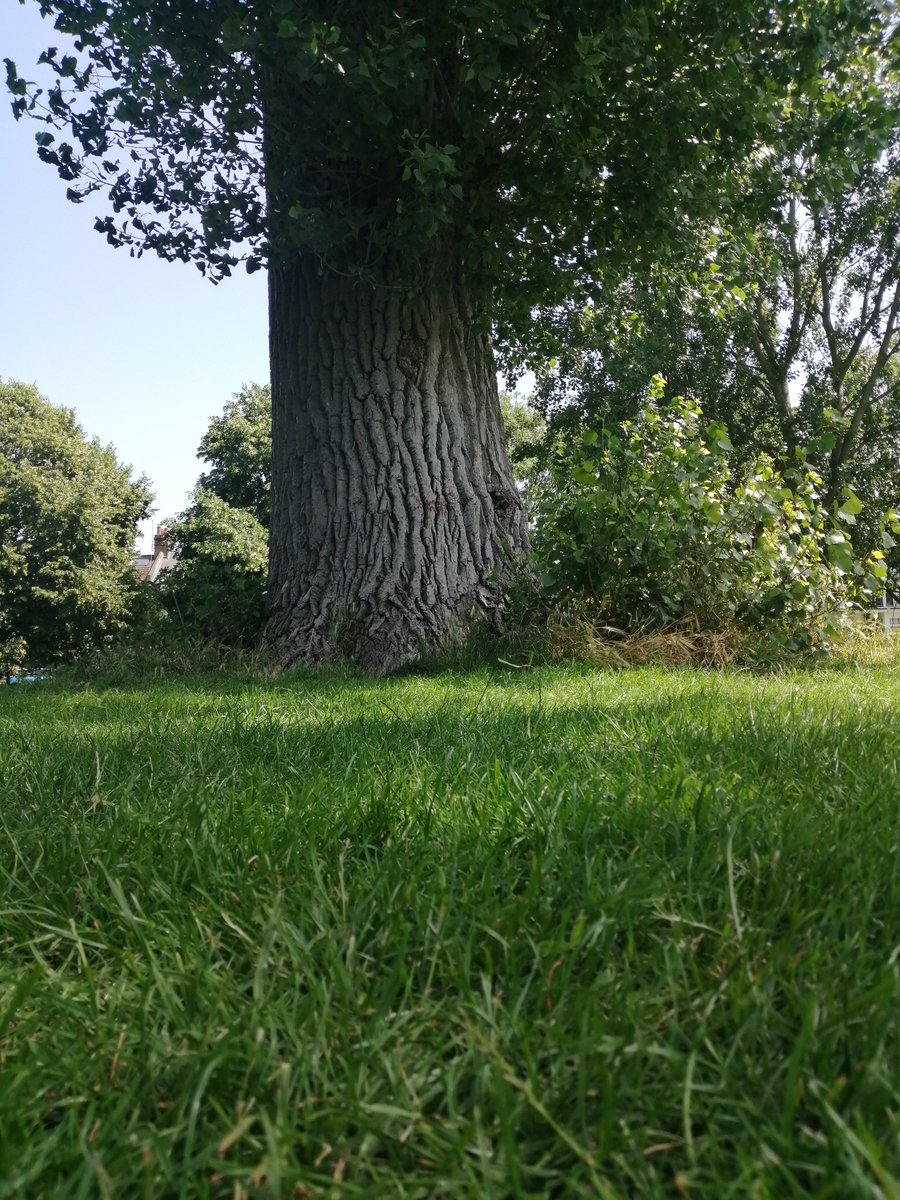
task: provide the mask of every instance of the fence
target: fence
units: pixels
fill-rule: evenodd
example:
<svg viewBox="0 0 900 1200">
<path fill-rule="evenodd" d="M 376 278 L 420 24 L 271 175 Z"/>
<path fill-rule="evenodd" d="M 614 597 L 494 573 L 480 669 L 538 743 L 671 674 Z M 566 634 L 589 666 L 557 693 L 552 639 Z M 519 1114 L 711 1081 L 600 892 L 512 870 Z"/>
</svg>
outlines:
<svg viewBox="0 0 900 1200">
<path fill-rule="evenodd" d="M 875 612 L 885 632 L 900 632 L 900 607 L 885 607 L 876 608 Z"/>
</svg>

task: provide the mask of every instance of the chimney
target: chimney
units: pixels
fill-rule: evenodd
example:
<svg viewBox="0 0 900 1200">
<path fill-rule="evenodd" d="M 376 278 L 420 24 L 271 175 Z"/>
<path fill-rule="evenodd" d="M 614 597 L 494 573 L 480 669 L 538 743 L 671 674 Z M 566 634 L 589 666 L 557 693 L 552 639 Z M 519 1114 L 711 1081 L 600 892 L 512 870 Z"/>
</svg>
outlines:
<svg viewBox="0 0 900 1200">
<path fill-rule="evenodd" d="M 171 544 L 169 536 L 169 527 L 158 524 L 154 538 L 153 551 L 154 557 L 161 554 L 165 557 L 169 554 L 171 548 Z"/>
</svg>

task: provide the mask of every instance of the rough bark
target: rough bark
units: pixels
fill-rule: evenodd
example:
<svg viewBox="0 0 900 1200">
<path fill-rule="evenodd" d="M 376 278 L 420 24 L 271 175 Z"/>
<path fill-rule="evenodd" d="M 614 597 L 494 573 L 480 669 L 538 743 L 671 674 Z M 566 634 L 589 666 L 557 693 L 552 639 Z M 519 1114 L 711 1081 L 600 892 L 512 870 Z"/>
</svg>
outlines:
<svg viewBox="0 0 900 1200">
<path fill-rule="evenodd" d="M 270 336 L 273 414 L 272 508 L 267 635 L 284 666 L 347 657 L 374 675 L 390 672 L 447 643 L 478 614 L 498 615 L 503 591 L 527 546 L 527 526 L 506 453 L 489 332 L 469 303 L 460 270 L 444 270 L 413 290 L 389 272 L 373 284 L 329 273 L 310 258 L 270 268 Z"/>
</svg>

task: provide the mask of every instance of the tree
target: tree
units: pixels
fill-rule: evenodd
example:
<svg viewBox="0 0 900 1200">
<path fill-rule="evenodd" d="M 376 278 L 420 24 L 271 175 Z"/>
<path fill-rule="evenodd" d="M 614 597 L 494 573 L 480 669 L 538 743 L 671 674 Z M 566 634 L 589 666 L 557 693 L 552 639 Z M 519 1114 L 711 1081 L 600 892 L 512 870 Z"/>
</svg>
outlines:
<svg viewBox="0 0 900 1200">
<path fill-rule="evenodd" d="M 245 384 L 226 405 L 222 414 L 212 418 L 198 448 L 198 456 L 210 465 L 200 477 L 197 486 L 234 508 L 250 510 L 261 526 L 268 529 L 270 514 L 271 443 L 271 390 L 269 385 Z"/>
<path fill-rule="evenodd" d="M 668 398 L 685 395 L 701 398 L 704 412 L 710 419 L 742 422 L 746 402 L 744 382 L 735 370 L 733 322 L 728 311 L 712 302 L 703 272 L 708 271 L 709 229 L 694 227 L 695 245 L 685 248 L 680 260 L 609 272 L 594 285 L 591 300 L 575 299 L 541 312 L 536 323 L 540 334 L 531 364 L 536 374 L 535 406 L 548 420 L 554 435 L 577 432 L 585 421 L 596 428 L 635 418 L 645 407 L 651 378 L 663 371 Z M 766 445 L 770 454 L 779 450 Z"/>
<path fill-rule="evenodd" d="M 177 565 L 161 577 L 159 585 L 162 600 L 184 633 L 227 646 L 253 647 L 260 635 L 265 597 L 271 451 L 271 392 L 268 385 L 245 384 L 226 406 L 221 415 L 213 417 L 198 449 L 198 454 L 209 466 L 201 475 L 188 508 L 170 525 L 169 532 L 178 553 Z M 534 465 L 527 453 L 543 432 L 543 421 L 528 406 L 504 393 L 500 398 L 504 427 L 517 484 L 526 485 Z"/>
<path fill-rule="evenodd" d="M 198 486 L 189 507 L 171 527 L 170 534 L 179 554 L 176 565 L 162 575 L 159 585 L 164 606 L 172 612 L 182 632 L 220 645 L 250 647 L 258 641 L 262 620 L 265 595 L 267 544 L 266 530 L 251 509 L 232 506 L 215 493 Z"/>
<path fill-rule="evenodd" d="M 880 50 L 821 84 L 828 103 L 797 105 L 779 165 L 772 171 L 772 156 L 735 167 L 748 194 L 778 184 L 771 213 L 749 214 L 726 230 L 709 223 L 694 224 L 694 243 L 679 261 L 608 275 L 589 304 L 566 303 L 542 314 L 543 362 L 537 363 L 539 405 L 551 417 L 554 430 L 633 418 L 642 408 L 650 376 L 664 370 L 668 395 L 689 394 L 699 398 L 707 415 L 727 424 L 737 459 L 746 465 L 762 451 L 790 467 L 811 462 L 824 479 L 823 505 L 832 512 L 850 487 L 866 504 L 853 536 L 858 552 L 892 548 L 880 517 L 900 504 L 900 442 L 891 439 L 898 426 L 897 356 L 900 349 L 900 151 L 896 118 L 898 84 L 889 56 Z M 823 132 L 837 123 L 848 147 L 844 154 L 822 153 Z"/>
<path fill-rule="evenodd" d="M 71 410 L 56 407 L 40 396 L 35 386 L 0 380 L 0 669 L 7 673 L 18 663 L 46 666 L 83 653 L 101 644 L 126 624 L 137 581 L 131 560 L 138 522 L 146 516 L 152 499 L 145 479 L 132 480 L 129 468 L 117 463 L 113 449 L 85 436 Z"/>
<path fill-rule="evenodd" d="M 793 455 L 800 446 L 821 456 L 827 503 L 833 504 L 852 477 L 864 427 L 880 408 L 897 403 L 890 367 L 900 349 L 900 142 L 897 138 L 875 162 L 857 164 L 847 185 L 823 195 L 814 163 L 796 162 L 792 189 L 779 224 L 759 238 L 759 267 L 744 318 L 745 339 L 757 373 L 769 392 L 787 451 Z"/>
<path fill-rule="evenodd" d="M 545 457 L 546 422 L 534 406 L 532 396 L 525 399 L 505 391 L 500 394 L 501 413 L 506 444 L 515 480 L 529 517 L 533 516 L 536 487 Z"/>
<path fill-rule="evenodd" d="M 270 515 L 271 435 L 271 386 L 250 383 L 243 386 L 226 405 L 221 415 L 212 418 L 198 448 L 198 456 L 209 464 L 209 469 L 200 475 L 197 486 L 205 492 L 218 497 L 231 507 L 251 510 L 260 524 L 267 529 Z M 515 478 L 519 484 L 525 483 L 534 464 L 530 454 L 545 431 L 545 422 L 527 401 L 502 391 L 500 402 L 505 438 Z"/>
<path fill-rule="evenodd" d="M 58 79 L 44 97 L 7 64 L 15 111 L 44 118 L 38 152 L 69 181 L 72 199 L 107 186 L 115 214 L 98 222 L 109 241 L 192 261 L 218 277 L 232 270 L 242 241 L 251 270 L 268 260 L 273 414 L 272 512 L 269 569 L 269 631 L 284 663 L 319 660 L 340 648 L 373 672 L 390 670 L 444 641 L 460 622 L 502 609 L 503 589 L 528 545 L 524 514 L 504 447 L 491 335 L 492 323 L 506 346 L 522 338 L 535 303 L 565 296 L 574 282 L 609 256 L 642 254 L 682 237 L 687 218 L 714 207 L 721 163 L 747 155 L 764 135 L 771 143 L 783 107 L 882 34 L 880 8 L 863 0 L 761 3 L 673 0 L 605 5 L 565 0 L 548 7 L 526 0 L 455 0 L 414 10 L 382 0 L 216 0 L 188 7 L 157 0 L 40 0 L 60 30 L 78 37 L 76 54 L 42 56 Z M 71 127 L 73 142 L 56 142 L 52 127 Z"/>
<path fill-rule="evenodd" d="M 184 633 L 224 645 L 248 647 L 258 642 L 264 611 L 270 494 L 271 438 L 271 392 L 268 385 L 245 384 L 210 422 L 198 448 L 198 456 L 209 465 L 201 475 L 188 507 L 169 527 L 179 557 L 176 566 L 161 577 L 161 597 Z"/>
</svg>

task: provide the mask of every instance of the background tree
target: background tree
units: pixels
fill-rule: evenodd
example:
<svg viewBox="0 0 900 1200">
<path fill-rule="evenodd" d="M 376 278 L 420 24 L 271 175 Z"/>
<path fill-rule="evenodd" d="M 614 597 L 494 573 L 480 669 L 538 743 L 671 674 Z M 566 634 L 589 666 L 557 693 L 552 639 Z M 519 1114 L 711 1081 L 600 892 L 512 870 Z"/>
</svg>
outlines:
<svg viewBox="0 0 900 1200">
<path fill-rule="evenodd" d="M 208 466 L 199 479 L 188 508 L 170 524 L 170 535 L 179 557 L 176 566 L 162 576 L 159 587 L 163 602 L 184 634 L 226 646 L 250 647 L 258 642 L 262 628 L 266 584 L 271 452 L 271 393 L 268 385 L 245 384 L 224 407 L 223 413 L 212 418 L 198 448 L 198 455 Z"/>
<path fill-rule="evenodd" d="M 198 448 L 198 456 L 210 465 L 198 480 L 198 486 L 234 508 L 251 510 L 259 524 L 268 529 L 270 516 L 271 444 L 271 386 L 250 383 L 243 386 L 226 405 L 221 415 L 212 418 Z"/>
<path fill-rule="evenodd" d="M 223 0 L 197 6 L 130 0 L 115 4 L 41 0 L 41 8 L 78 39 L 83 57 L 46 52 L 57 81 L 44 97 L 8 66 L 16 111 L 42 116 L 39 153 L 69 181 L 73 199 L 105 185 L 117 214 L 99 222 L 110 241 L 194 261 L 219 276 L 233 268 L 236 243 L 246 242 L 251 268 L 268 258 L 273 396 L 273 456 L 268 628 L 284 662 L 318 660 L 332 652 L 337 627 L 343 649 L 374 671 L 390 670 L 442 641 L 461 620 L 502 607 L 503 586 L 528 544 L 524 516 L 504 447 L 491 340 L 492 320 L 507 348 L 523 338 L 535 303 L 562 299 L 599 261 L 679 240 L 692 216 L 715 207 L 721 163 L 744 158 L 763 136 L 771 143 L 785 105 L 882 37 L 881 7 L 857 0 L 842 4 L 699 0 L 598 5 L 568 0 L 547 7 L 521 0 L 453 0 L 409 14 L 384 0 L 281 0 L 254 4 Z M 55 142 L 52 126 L 70 127 L 74 142 Z"/>
<path fill-rule="evenodd" d="M 800 445 L 821 456 L 827 502 L 834 503 L 844 484 L 851 482 L 864 424 L 872 411 L 897 402 L 889 368 L 900 348 L 900 143 L 896 142 L 875 162 L 855 166 L 851 184 L 823 197 L 814 168 L 801 163 L 782 221 L 773 231 L 763 257 L 768 271 L 756 274 L 746 320 L 749 348 L 759 374 L 767 385 L 789 454 Z"/>
<path fill-rule="evenodd" d="M 523 397 L 505 391 L 500 394 L 501 413 L 505 437 L 514 476 L 526 506 L 530 513 L 533 488 L 540 469 L 542 445 L 547 433 L 546 421 L 534 407 L 531 396 Z"/>
<path fill-rule="evenodd" d="M 145 479 L 132 480 L 129 468 L 118 464 L 113 449 L 85 436 L 71 410 L 54 406 L 40 396 L 35 386 L 0 380 L 0 650 L 0 669 L 7 673 L 19 662 L 42 667 L 75 657 L 103 644 L 127 622 L 137 583 L 132 560 L 138 522 L 147 515 L 152 498 Z"/>
<path fill-rule="evenodd" d="M 750 463 L 761 451 L 790 467 L 806 460 L 823 476 L 823 506 L 832 511 L 849 486 L 866 505 L 853 536 L 859 552 L 892 548 L 878 518 L 900 502 L 900 443 L 888 444 L 897 423 L 896 356 L 900 346 L 900 163 L 896 124 L 897 84 L 889 57 L 879 50 L 856 69 L 823 81 L 818 102 L 800 106 L 787 126 L 784 157 L 773 171 L 771 155 L 734 167 L 748 193 L 778 185 L 777 201 L 770 214 L 735 214 L 728 229 L 701 221 L 693 227 L 694 242 L 679 260 L 606 275 L 587 304 L 574 301 L 542 313 L 543 361 L 538 363 L 538 400 L 557 434 L 587 421 L 596 427 L 636 416 L 645 401 L 649 379 L 659 369 L 667 375 L 667 394 L 698 397 L 707 416 L 727 424 L 737 462 Z M 823 130 L 843 128 L 848 148 L 846 154 L 822 153 Z"/>
<path fill-rule="evenodd" d="M 634 418 L 646 404 L 650 379 L 664 370 L 667 396 L 701 396 L 709 418 L 741 424 L 748 401 L 745 384 L 736 368 L 733 323 L 728 320 L 734 303 L 722 305 L 721 286 L 710 273 L 713 238 L 707 226 L 693 229 L 694 244 L 684 248 L 680 259 L 608 271 L 592 285 L 590 299 L 579 296 L 538 313 L 534 353 L 528 364 L 536 370 L 535 407 L 549 421 L 551 434 L 575 436 L 584 421 L 596 428 Z"/>
<path fill-rule="evenodd" d="M 189 507 L 169 528 L 178 556 L 177 564 L 161 576 L 159 587 L 163 604 L 175 619 L 176 627 L 189 637 L 210 641 L 222 646 L 249 648 L 258 642 L 263 620 L 267 558 L 267 532 L 251 509 L 232 506 L 215 493 L 198 486 Z"/>
</svg>

